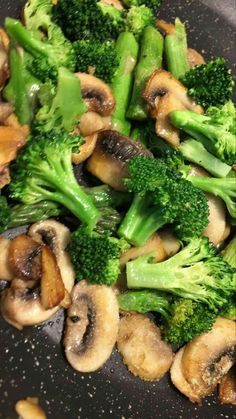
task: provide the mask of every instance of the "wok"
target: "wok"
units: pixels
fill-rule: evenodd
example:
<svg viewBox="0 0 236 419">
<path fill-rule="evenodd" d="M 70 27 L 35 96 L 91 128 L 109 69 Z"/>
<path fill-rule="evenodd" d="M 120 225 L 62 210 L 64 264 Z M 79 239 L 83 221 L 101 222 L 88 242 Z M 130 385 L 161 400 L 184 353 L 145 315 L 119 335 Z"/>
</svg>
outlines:
<svg viewBox="0 0 236 419">
<path fill-rule="evenodd" d="M 128 372 L 119 355 L 115 350 L 103 369 L 93 374 L 78 374 L 69 366 L 64 357 L 62 348 L 61 337 L 63 332 L 64 314 L 62 309 L 49 321 L 41 325 L 18 331 L 0 319 L 0 340 L 1 344 L 0 359 L 0 418 L 13 419 L 17 417 L 14 411 L 14 406 L 17 400 L 30 396 L 39 397 L 40 403 L 47 413 L 49 419 L 133 419 L 184 418 L 188 419 L 234 417 L 234 410 L 229 406 L 222 406 L 216 403 L 216 395 L 206 399 L 202 406 L 193 405 L 172 386 L 168 374 L 158 383 L 143 382 Z M 187 22 L 189 46 L 195 48 L 207 58 L 215 56 L 222 56 L 227 59 L 234 70 L 236 61 L 234 46 L 236 31 L 236 23 L 235 0 L 163 0 L 163 4 L 159 14 L 164 20 L 171 21 L 177 16 Z M 5 16 L 19 17 L 24 0 L 0 0 L 0 21 L 3 22 Z M 15 235 L 23 230 L 19 229 L 7 233 L 8 236 Z"/>
</svg>

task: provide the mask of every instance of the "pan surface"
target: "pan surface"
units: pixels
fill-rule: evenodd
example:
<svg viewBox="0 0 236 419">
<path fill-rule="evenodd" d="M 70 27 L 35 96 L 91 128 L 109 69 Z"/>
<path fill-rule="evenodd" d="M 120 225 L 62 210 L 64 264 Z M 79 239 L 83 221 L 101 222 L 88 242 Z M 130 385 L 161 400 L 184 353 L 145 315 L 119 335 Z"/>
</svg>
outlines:
<svg viewBox="0 0 236 419">
<path fill-rule="evenodd" d="M 228 406 L 222 406 L 216 403 L 216 395 L 206 399 L 201 407 L 193 405 L 172 386 L 168 374 L 158 383 L 143 382 L 129 373 L 121 360 L 119 355 L 115 350 L 103 369 L 96 373 L 84 375 L 76 373 L 68 364 L 64 358 L 61 342 L 64 320 L 64 314 L 62 310 L 49 321 L 41 325 L 18 331 L 0 319 L 0 418 L 13 419 L 17 417 L 14 411 L 14 406 L 17 400 L 30 396 L 39 397 L 40 403 L 47 413 L 48 419 L 149 419 L 164 418 L 205 419 L 236 418 L 235 410 Z M 228 60 L 231 68 L 235 71 L 236 60 L 234 47 L 236 32 L 236 13 L 235 0 L 164 0 L 159 16 L 171 22 L 177 16 L 187 23 L 189 45 L 204 54 L 205 58 L 210 58 L 214 56 L 222 56 Z M 19 17 L 24 0 L 0 0 L 0 18 L 1 24 L 5 16 Z"/>
</svg>

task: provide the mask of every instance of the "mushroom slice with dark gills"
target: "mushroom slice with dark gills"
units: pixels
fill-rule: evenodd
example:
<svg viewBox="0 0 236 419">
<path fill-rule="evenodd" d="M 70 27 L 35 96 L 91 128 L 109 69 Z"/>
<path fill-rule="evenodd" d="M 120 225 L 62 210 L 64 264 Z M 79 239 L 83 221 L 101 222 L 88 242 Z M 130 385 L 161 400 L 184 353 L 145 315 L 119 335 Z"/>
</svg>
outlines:
<svg viewBox="0 0 236 419">
<path fill-rule="evenodd" d="M 86 281 L 82 281 L 74 287 L 72 294 L 72 304 L 68 310 L 64 342 L 66 358 L 74 369 L 80 372 L 91 372 L 100 368 L 107 360 L 111 354 L 117 338 L 119 319 L 119 310 L 117 300 L 113 290 L 111 288 L 101 285 L 89 285 Z"/>
<path fill-rule="evenodd" d="M 103 81 L 92 75 L 78 72 L 74 74 L 79 78 L 81 86 L 81 90 L 82 96 L 86 103 L 88 107 L 88 111 L 92 111 L 97 113 L 102 116 L 107 116 L 111 115 L 115 108 L 115 100 L 113 96 L 111 88 L 105 83 Z"/>
<path fill-rule="evenodd" d="M 97 177 L 103 182 L 111 186 L 115 189 L 121 191 L 126 189 L 123 183 L 123 178 L 128 176 L 127 164 L 130 159 L 139 155 L 144 155 L 152 157 L 152 153 L 148 150 L 144 148 L 140 142 L 131 140 L 129 137 L 122 135 L 116 131 L 110 130 L 106 130 L 99 133 L 95 149 L 87 164 L 87 170 Z"/>
<path fill-rule="evenodd" d="M 123 317 L 120 321 L 117 345 L 119 351 L 123 357 L 124 362 L 132 373 L 144 380 L 152 381 L 161 379 L 164 374 L 170 369 L 174 355 L 170 345 L 161 340 L 161 334 L 159 328 L 147 317 L 141 314 L 132 314 Z"/>
<path fill-rule="evenodd" d="M 236 325 L 234 321 L 222 318 L 218 318 L 214 324 L 212 330 L 195 338 L 179 351 L 176 356 L 171 369 L 171 378 L 174 385 L 193 402 L 201 403 L 201 399 L 211 394 L 221 379 L 229 370 L 232 366 L 235 358 L 236 334 Z"/>
<path fill-rule="evenodd" d="M 231 404 L 236 405 L 236 365 L 234 365 L 222 379 L 219 386 L 219 394 L 218 398 L 220 403 L 223 404 Z"/>
</svg>

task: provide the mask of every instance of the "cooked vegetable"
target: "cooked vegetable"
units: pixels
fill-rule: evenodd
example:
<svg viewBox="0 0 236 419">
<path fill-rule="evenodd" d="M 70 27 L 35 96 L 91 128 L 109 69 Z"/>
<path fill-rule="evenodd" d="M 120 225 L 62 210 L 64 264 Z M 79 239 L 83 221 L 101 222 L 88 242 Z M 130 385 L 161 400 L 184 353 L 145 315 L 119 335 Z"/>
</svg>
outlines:
<svg viewBox="0 0 236 419">
<path fill-rule="evenodd" d="M 119 132 L 124 135 L 129 135 L 130 129 L 130 124 L 125 118 L 126 112 L 128 105 L 131 93 L 134 74 L 134 68 L 136 64 L 138 55 L 138 51 L 139 47 L 137 42 L 133 34 L 128 32 L 123 32 L 119 37 L 116 43 L 116 49 L 119 60 L 119 66 L 115 75 L 111 86 L 116 103 L 115 111 L 112 116 L 112 127 Z"/>
<path fill-rule="evenodd" d="M 39 280 L 41 277 L 41 246 L 29 236 L 23 234 L 15 237 L 10 243 L 9 249 L 9 253 L 8 257 L 11 268 L 11 270 L 14 274 L 14 276 L 25 280 Z"/>
<path fill-rule="evenodd" d="M 221 379 L 219 387 L 219 392 L 218 399 L 221 404 L 229 404 L 236 405 L 236 366 L 234 365 L 222 379 Z"/>
<path fill-rule="evenodd" d="M 25 204 L 34 204 L 45 200 L 56 201 L 67 208 L 84 223 L 92 229 L 95 225 L 100 215 L 93 203 L 91 199 L 78 184 L 74 176 L 71 160 L 71 156 L 73 149 L 78 147 L 81 142 L 81 138 L 67 133 L 64 131 L 57 132 L 51 131 L 48 133 L 31 136 L 26 145 L 18 155 L 16 161 L 12 166 L 11 174 L 12 176 L 12 181 L 10 185 L 10 193 L 11 197 L 20 201 Z"/>
<path fill-rule="evenodd" d="M 155 22 L 155 17 L 153 13 L 150 8 L 146 7 L 145 5 L 140 5 L 142 6 L 132 6 L 128 11 L 126 17 L 126 30 L 130 32 L 134 35 L 137 40 L 139 40 L 142 35 L 145 28 L 145 27 L 150 26 L 154 26 Z"/>
<path fill-rule="evenodd" d="M 108 287 L 100 285 L 89 285 L 86 281 L 82 281 L 75 286 L 72 292 L 72 304 L 68 311 L 68 316 L 66 322 L 66 328 L 64 340 L 65 351 L 66 357 L 68 361 L 74 369 L 80 372 L 92 372 L 103 366 L 110 356 L 117 338 L 119 319 L 119 313 L 117 301 L 113 290 Z"/>
<path fill-rule="evenodd" d="M 233 94 L 234 84 L 234 79 L 223 58 L 217 58 L 204 64 L 198 65 L 188 71 L 188 72 L 181 74 L 181 81 L 188 87 L 188 95 L 194 99 L 204 107 L 224 105 L 229 100 L 230 100 Z"/>
<path fill-rule="evenodd" d="M 85 278 L 91 282 L 96 284 L 111 285 L 115 283 L 120 273 L 119 259 L 120 257 L 121 251 L 127 249 L 127 244 L 126 242 L 107 235 L 101 235 L 95 232 L 90 232 L 83 228 L 79 228 L 78 230 L 72 233 L 71 240 L 68 249 L 72 262 L 74 266 L 77 280 L 79 281 Z"/>
<path fill-rule="evenodd" d="M 0 195 L 0 234 L 7 229 L 6 226 L 8 226 L 9 220 L 10 219 L 9 208 L 7 200 L 4 196 Z"/>
<path fill-rule="evenodd" d="M 100 207 L 99 209 L 101 213 L 101 217 L 98 221 L 94 229 L 94 231 L 98 233 L 100 235 L 106 235 L 108 236 L 115 235 L 117 231 L 118 227 L 121 221 L 122 217 L 119 212 L 115 209 L 111 207 Z"/>
<path fill-rule="evenodd" d="M 157 13 L 161 4 L 161 0 L 124 0 L 123 2 L 126 6 L 130 7 L 137 6 L 141 6 L 143 5 L 151 9 L 155 16 L 156 16 Z"/>
<path fill-rule="evenodd" d="M 167 64 L 167 69 L 172 73 L 175 78 L 180 79 L 189 69 L 188 57 L 187 40 L 185 25 L 181 22 L 179 18 L 175 18 L 175 29 L 174 33 L 168 34 L 165 38 L 165 42 L 164 47 Z"/>
<path fill-rule="evenodd" d="M 202 143 L 208 150 L 227 164 L 232 165 L 236 162 L 236 133 L 235 129 L 236 113 L 236 108 L 232 102 L 228 102 L 223 106 L 218 108 L 214 107 L 209 108 L 206 115 L 201 115 L 188 110 L 177 111 L 177 110 L 170 113 L 170 119 L 174 126 L 183 130 Z"/>
<path fill-rule="evenodd" d="M 135 68 L 133 91 L 128 110 L 127 109 L 126 117 L 132 119 L 138 120 L 142 120 L 147 118 L 147 106 L 142 96 L 143 91 L 146 83 L 148 79 L 156 68 L 160 68 L 162 63 L 163 43 L 163 38 L 157 30 L 151 26 L 148 26 L 144 29 L 141 40 L 139 57 L 138 62 Z"/>
<path fill-rule="evenodd" d="M 232 267 L 234 272 L 233 275 L 233 280 L 236 284 L 236 235 L 235 235 L 228 244 L 222 252 L 223 259 Z M 224 317 L 232 320 L 236 320 L 236 293 L 234 293 L 234 294 L 228 302 L 227 306 L 225 308 L 221 313 L 222 317 Z"/>
<path fill-rule="evenodd" d="M 128 164 L 130 178 L 124 180 L 127 189 L 135 194 L 133 201 L 120 226 L 118 232 L 119 236 L 123 237 L 131 243 L 139 246 L 145 243 L 152 234 L 160 228 L 169 223 L 174 224 L 175 233 L 184 240 L 191 237 L 201 234 L 202 230 L 208 225 L 208 210 L 207 201 L 203 193 L 191 185 L 191 183 L 182 178 L 178 171 L 168 167 L 165 160 L 161 159 L 152 159 L 143 156 L 139 156 L 132 159 Z"/>
<path fill-rule="evenodd" d="M 226 305 L 234 290 L 233 274 L 230 267 L 216 251 L 213 245 L 209 243 L 208 239 L 203 236 L 198 238 L 194 238 L 178 253 L 167 260 L 159 263 L 152 263 L 150 255 L 142 257 L 127 263 L 127 284 L 129 288 L 150 288 L 168 292 L 181 297 L 206 304 L 213 310 L 217 311 L 222 307 Z"/>
<path fill-rule="evenodd" d="M 11 281 L 14 277 L 9 261 L 9 250 L 11 242 L 10 240 L 2 236 L 0 236 L 0 280 L 9 281 Z"/>
</svg>

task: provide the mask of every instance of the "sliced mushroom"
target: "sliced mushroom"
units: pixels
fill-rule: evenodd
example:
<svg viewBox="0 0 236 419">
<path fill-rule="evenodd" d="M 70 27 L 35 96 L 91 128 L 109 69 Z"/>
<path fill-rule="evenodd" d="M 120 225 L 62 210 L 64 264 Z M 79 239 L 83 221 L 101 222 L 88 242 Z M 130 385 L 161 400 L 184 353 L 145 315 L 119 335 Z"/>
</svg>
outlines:
<svg viewBox="0 0 236 419">
<path fill-rule="evenodd" d="M 46 415 L 42 408 L 39 406 L 37 398 L 27 397 L 27 399 L 18 401 L 15 406 L 16 413 L 21 416 L 19 417 L 22 419 L 46 419 Z"/>
<path fill-rule="evenodd" d="M 105 125 L 103 121 L 103 117 L 97 113 L 96 112 L 88 111 L 81 116 L 79 127 L 79 130 L 82 136 L 86 137 L 104 129 Z"/>
<path fill-rule="evenodd" d="M 132 373 L 144 380 L 152 381 L 154 380 L 158 380 L 169 370 L 173 360 L 173 353 L 170 346 L 161 340 L 161 334 L 159 328 L 150 319 L 143 315 L 139 314 L 132 314 L 123 317 L 120 321 L 117 344 L 118 349 L 122 356 L 124 362 Z"/>
<path fill-rule="evenodd" d="M 123 4 L 118 0 L 101 0 L 102 3 L 114 6 L 115 8 L 119 10 L 123 10 L 124 8 Z"/>
<path fill-rule="evenodd" d="M 0 102 L 0 122 L 1 124 L 4 123 L 7 118 L 13 113 L 14 109 L 12 105 L 8 103 L 2 102 Z"/>
<path fill-rule="evenodd" d="M 74 270 L 68 254 L 65 250 L 70 240 L 70 232 L 68 228 L 62 224 L 54 220 L 50 219 L 33 224 L 30 228 L 28 232 L 29 236 L 33 238 L 36 242 L 48 245 L 49 247 L 54 253 L 56 257 L 57 261 L 66 290 L 70 293 L 73 287 L 75 278 Z"/>
<path fill-rule="evenodd" d="M 26 235 L 20 235 L 10 241 L 8 258 L 9 256 L 9 263 L 14 276 L 19 278 L 32 280 L 39 280 L 41 276 L 41 246 L 35 241 L 30 237 Z"/>
<path fill-rule="evenodd" d="M 180 241 L 176 239 L 176 238 L 171 230 L 167 228 L 164 229 L 158 232 L 162 242 L 162 244 L 167 255 L 167 257 L 170 257 L 176 254 L 179 250 L 181 246 Z"/>
<path fill-rule="evenodd" d="M 25 133 L 20 129 L 4 126 L 0 126 L 0 165 L 5 165 L 9 163 L 13 160 L 15 159 L 18 150 L 24 145 L 26 137 Z"/>
<path fill-rule="evenodd" d="M 221 379 L 229 370 L 232 366 L 235 358 L 236 334 L 235 322 L 227 319 L 218 318 L 214 324 L 212 330 L 195 338 L 184 347 L 176 358 L 171 369 L 171 377 L 175 386 L 188 397 L 191 401 L 200 403 L 202 398 L 211 394 Z"/>
<path fill-rule="evenodd" d="M 167 254 L 165 250 L 161 239 L 159 235 L 158 234 L 154 234 L 145 244 L 144 246 L 138 247 L 132 247 L 127 251 L 123 253 L 122 254 L 120 260 L 120 268 L 124 268 L 127 262 L 135 259 L 146 254 L 150 254 L 151 253 L 155 256 L 155 260 L 158 262 L 165 260 L 167 258 Z"/>
<path fill-rule="evenodd" d="M 10 240 L 7 239 L 3 237 L 0 237 L 0 280 L 3 280 L 10 281 L 14 278 L 14 274 L 11 268 L 9 261 L 9 256 Z"/>
<path fill-rule="evenodd" d="M 80 79 L 82 96 L 86 103 L 89 111 L 95 112 L 103 116 L 109 116 L 113 111 L 115 107 L 115 100 L 113 96 L 111 88 L 105 83 L 101 80 L 92 75 L 78 72 L 79 73 L 74 74 Z"/>
<path fill-rule="evenodd" d="M 65 351 L 67 359 L 73 368 L 80 372 L 91 372 L 100 368 L 107 360 L 110 356 L 116 341 L 118 331 L 119 317 L 119 310 L 117 301 L 114 293 L 112 289 L 108 287 L 99 285 L 89 285 L 86 281 L 82 281 L 74 287 L 72 294 L 72 304 L 68 311 L 64 341 Z"/>
<path fill-rule="evenodd" d="M 79 164 L 87 159 L 93 152 L 95 148 L 97 139 L 97 134 L 94 134 L 84 138 L 84 143 L 81 145 L 78 153 L 73 153 L 72 156 L 72 162 L 75 164 Z"/>
<path fill-rule="evenodd" d="M 194 49 L 190 48 L 188 48 L 187 53 L 188 62 L 191 69 L 192 68 L 196 66 L 196 65 L 200 65 L 205 63 L 203 56 Z"/>
<path fill-rule="evenodd" d="M 8 54 L 3 42 L 2 37 L 0 32 L 0 90 L 2 89 L 8 77 Z"/>
<path fill-rule="evenodd" d="M 152 112 L 155 116 L 157 121 L 156 126 L 156 133 L 173 145 L 178 145 L 180 141 L 179 133 L 170 123 L 168 114 L 174 110 L 188 109 L 198 113 L 203 113 L 203 110 L 201 106 L 196 104 L 187 94 L 187 88 L 185 88 L 181 82 L 174 78 L 172 74 L 162 69 L 159 69 L 154 71 L 147 83 L 143 93 L 143 97 L 151 108 Z M 157 109 L 155 113 L 153 109 Z"/>
<path fill-rule="evenodd" d="M 175 25 L 167 22 L 161 19 L 156 19 L 156 25 L 165 35 L 169 35 L 174 34 L 176 29 L 175 30 Z"/>
<path fill-rule="evenodd" d="M 8 51 L 10 43 L 10 40 L 7 34 L 7 33 L 3 27 L 0 27 L 0 39 L 6 51 Z"/>
<path fill-rule="evenodd" d="M 115 189 L 120 191 L 125 189 L 122 179 L 128 175 L 126 163 L 134 156 L 145 155 L 152 157 L 152 154 L 137 141 L 135 142 L 128 137 L 122 135 L 116 131 L 110 130 L 106 130 L 99 133 L 95 149 L 87 164 L 87 170 L 97 177 L 103 182 L 111 186 Z"/>
<path fill-rule="evenodd" d="M 234 365 L 229 371 L 222 379 L 219 386 L 219 394 L 218 398 L 220 403 L 223 404 L 231 404 L 236 405 L 236 365 Z"/>
<path fill-rule="evenodd" d="M 8 165 L 3 165 L 2 167 L 0 164 L 0 189 L 1 189 L 5 186 L 10 183 L 11 178 L 10 177 L 10 173 Z"/>
<path fill-rule="evenodd" d="M 29 125 L 25 124 L 26 125 L 20 125 L 19 120 L 18 122 L 17 116 L 13 113 L 4 121 L 4 125 L 8 127 L 10 127 L 21 130 L 26 138 L 29 134 L 30 130 Z"/>
</svg>

